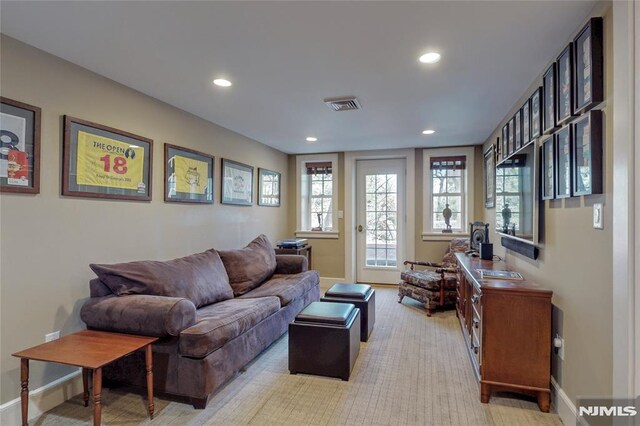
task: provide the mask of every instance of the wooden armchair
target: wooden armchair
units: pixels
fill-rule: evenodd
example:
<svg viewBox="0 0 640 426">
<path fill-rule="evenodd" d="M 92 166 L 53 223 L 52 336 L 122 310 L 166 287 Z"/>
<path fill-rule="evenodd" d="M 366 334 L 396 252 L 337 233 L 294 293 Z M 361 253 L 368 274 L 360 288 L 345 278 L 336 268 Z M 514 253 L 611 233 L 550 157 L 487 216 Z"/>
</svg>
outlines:
<svg viewBox="0 0 640 426">
<path fill-rule="evenodd" d="M 404 266 L 410 265 L 410 269 L 401 272 L 401 281 L 399 285 L 399 303 L 401 303 L 404 297 L 409 297 L 423 303 L 427 311 L 427 316 L 431 316 L 436 309 L 455 306 L 457 294 L 456 289 L 457 285 L 456 264 L 454 253 L 468 251 L 470 241 L 466 238 L 453 238 L 441 262 L 405 261 Z M 414 268 L 420 266 L 426 268 L 418 270 Z"/>
</svg>

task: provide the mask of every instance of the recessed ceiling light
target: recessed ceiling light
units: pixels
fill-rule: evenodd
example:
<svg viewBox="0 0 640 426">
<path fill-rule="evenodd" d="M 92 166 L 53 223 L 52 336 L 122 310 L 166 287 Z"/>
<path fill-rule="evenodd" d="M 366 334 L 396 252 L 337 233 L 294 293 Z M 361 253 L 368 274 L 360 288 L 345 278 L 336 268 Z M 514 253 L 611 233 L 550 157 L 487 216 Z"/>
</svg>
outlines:
<svg viewBox="0 0 640 426">
<path fill-rule="evenodd" d="M 419 61 L 423 63 L 426 63 L 431 64 L 439 62 L 441 58 L 441 54 L 434 52 L 428 52 L 419 57 Z"/>
<path fill-rule="evenodd" d="M 216 85 L 222 87 L 228 87 L 232 85 L 232 84 L 229 80 L 223 79 L 216 79 L 212 82 Z"/>
<path fill-rule="evenodd" d="M 422 130 L 422 134 L 426 135 L 430 135 L 435 133 L 435 130 L 428 129 L 423 131 Z"/>
<path fill-rule="evenodd" d="M 318 139 L 315 137 L 307 137 L 306 140 L 308 142 L 317 142 Z"/>
</svg>

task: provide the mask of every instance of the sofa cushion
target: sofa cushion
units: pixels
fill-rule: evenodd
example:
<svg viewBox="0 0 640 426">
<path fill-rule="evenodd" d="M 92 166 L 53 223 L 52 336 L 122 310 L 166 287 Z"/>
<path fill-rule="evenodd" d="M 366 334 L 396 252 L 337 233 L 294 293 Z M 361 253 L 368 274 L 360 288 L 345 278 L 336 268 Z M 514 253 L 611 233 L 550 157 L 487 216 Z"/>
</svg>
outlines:
<svg viewBox="0 0 640 426">
<path fill-rule="evenodd" d="M 187 357 L 202 358 L 223 346 L 228 342 L 244 333 L 280 309 L 279 299 L 275 297 L 267 297 L 256 299 L 232 299 L 201 308 L 196 313 L 196 323 L 180 333 L 179 346 L 180 354 Z"/>
<path fill-rule="evenodd" d="M 129 295 L 121 297 L 112 295 L 103 297 L 92 297 L 81 307 L 80 316 L 89 328 L 124 333 L 131 333 L 140 335 L 161 337 L 170 336 L 178 336 L 181 331 L 195 324 L 196 316 L 196 308 L 192 302 L 184 298 L 177 298 L 161 296 L 143 295 Z"/>
<path fill-rule="evenodd" d="M 265 235 L 261 235 L 252 241 L 243 249 L 218 251 L 228 274 L 230 283 L 235 296 L 239 296 L 257 287 L 268 278 L 272 276 L 276 268 L 276 259 L 275 250 L 268 239 Z"/>
<path fill-rule="evenodd" d="M 91 268 L 105 285 L 116 295 L 139 294 L 185 298 L 189 300 L 197 307 L 202 306 L 232 298 L 233 294 L 225 268 L 218 254 L 214 249 L 170 261 L 139 261 L 109 265 L 99 264 L 90 264 Z"/>
<path fill-rule="evenodd" d="M 312 270 L 297 274 L 279 274 L 274 276 L 259 287 L 244 294 L 239 298 L 256 298 L 270 296 L 277 296 L 280 300 L 281 306 L 286 306 L 293 300 L 299 298 L 316 285 L 319 285 L 319 275 L 317 271 Z"/>
</svg>

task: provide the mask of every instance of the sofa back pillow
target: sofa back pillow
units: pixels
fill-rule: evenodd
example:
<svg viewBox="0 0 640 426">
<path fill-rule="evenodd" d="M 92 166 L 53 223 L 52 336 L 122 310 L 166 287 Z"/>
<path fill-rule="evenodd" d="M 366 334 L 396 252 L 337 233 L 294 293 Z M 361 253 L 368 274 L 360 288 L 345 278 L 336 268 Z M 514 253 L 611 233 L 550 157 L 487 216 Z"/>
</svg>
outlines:
<svg viewBox="0 0 640 426">
<path fill-rule="evenodd" d="M 90 268 L 95 272 L 103 283 L 116 295 L 139 294 L 185 298 L 191 301 L 197 307 L 233 298 L 233 291 L 229 284 L 229 279 L 227 273 L 218 253 L 214 250 L 209 250 L 205 252 L 167 261 L 139 261 L 107 265 L 103 264 L 91 264 Z"/>
<path fill-rule="evenodd" d="M 219 251 L 220 256 L 228 274 L 230 284 L 233 290 L 235 296 L 239 296 L 257 287 L 266 280 L 272 276 L 276 268 L 276 261 L 275 252 L 273 247 L 268 239 L 265 235 L 261 235 L 251 241 L 244 249 Z"/>
</svg>

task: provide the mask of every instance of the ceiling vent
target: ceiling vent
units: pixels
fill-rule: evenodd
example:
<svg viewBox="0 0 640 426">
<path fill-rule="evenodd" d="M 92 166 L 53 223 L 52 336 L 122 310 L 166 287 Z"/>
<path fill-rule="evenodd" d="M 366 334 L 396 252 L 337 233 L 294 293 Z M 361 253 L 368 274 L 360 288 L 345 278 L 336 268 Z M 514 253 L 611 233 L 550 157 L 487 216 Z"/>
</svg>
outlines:
<svg viewBox="0 0 640 426">
<path fill-rule="evenodd" d="M 324 99 L 324 103 L 332 110 L 337 112 L 355 110 L 361 109 L 359 101 L 354 97 L 343 97 L 339 98 L 328 98 Z"/>
</svg>

